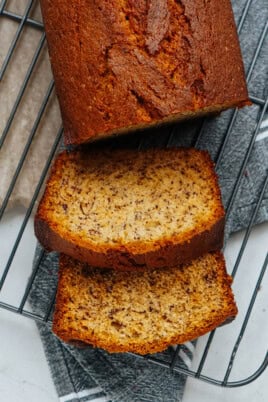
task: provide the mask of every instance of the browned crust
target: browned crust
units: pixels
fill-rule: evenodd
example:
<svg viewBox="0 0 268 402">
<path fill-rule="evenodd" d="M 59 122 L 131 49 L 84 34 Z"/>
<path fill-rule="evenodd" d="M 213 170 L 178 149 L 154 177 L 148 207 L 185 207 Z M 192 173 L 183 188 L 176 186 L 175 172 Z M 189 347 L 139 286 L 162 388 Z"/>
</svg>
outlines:
<svg viewBox="0 0 268 402">
<path fill-rule="evenodd" d="M 117 137 L 125 135 L 132 133 L 136 131 L 140 131 L 145 130 L 151 128 L 161 128 L 162 126 L 171 124 L 178 123 L 192 119 L 196 119 L 205 116 L 216 115 L 228 109 L 237 108 L 242 108 L 246 106 L 250 106 L 253 104 L 246 98 L 246 100 L 227 102 L 220 105 L 216 105 L 205 107 L 199 110 L 189 110 L 184 112 L 178 113 L 165 117 L 160 120 L 154 121 L 147 123 L 138 123 L 135 125 L 120 127 L 108 131 L 100 132 L 93 136 L 89 136 L 89 137 L 85 139 L 80 136 L 76 135 L 75 131 L 66 129 L 64 132 L 64 142 L 66 146 L 71 145 L 78 146 L 76 145 L 93 143 L 98 140 L 102 139 L 106 137 Z"/>
<path fill-rule="evenodd" d="M 159 12 L 150 21 L 150 2 L 141 2 L 99 1 L 88 6 L 85 2 L 64 2 L 60 0 L 41 0 L 42 13 L 45 26 L 56 90 L 61 108 L 66 144 L 80 144 L 104 136 L 109 136 L 174 119 L 182 119 L 190 115 L 197 115 L 201 112 L 211 112 L 215 107 L 219 110 L 249 104 L 242 59 L 230 0 L 212 0 L 208 2 L 190 0 L 177 2 L 173 1 L 159 0 Z M 155 52 L 147 48 L 147 43 L 159 42 Z M 167 23 L 167 13 L 160 13 L 167 8 L 171 20 Z M 178 66 L 182 73 L 175 79 Z M 167 30 L 157 29 L 166 24 Z M 146 32 L 145 26 L 150 27 L 150 33 Z M 147 3 L 146 10 L 141 8 Z M 162 31 L 162 37 L 158 37 Z"/>
<path fill-rule="evenodd" d="M 37 215 L 35 218 L 35 233 L 40 242 L 47 251 L 53 250 L 64 253 L 74 258 L 87 263 L 95 267 L 110 268 L 121 270 L 138 270 L 176 266 L 190 261 L 210 251 L 215 251 L 222 248 L 223 244 L 224 225 L 225 219 L 223 217 L 211 227 L 211 229 L 195 235 L 192 239 L 181 244 L 168 244 L 148 253 L 136 254 L 131 253 L 123 248 L 121 249 L 108 249 L 105 253 L 92 250 L 81 246 L 65 239 L 55 232 L 49 224 Z"/>
<path fill-rule="evenodd" d="M 230 313 L 219 315 L 218 319 L 213 322 L 203 326 L 197 331 L 193 331 L 186 334 L 173 336 L 160 342 L 155 342 L 147 343 L 142 345 L 133 341 L 127 347 L 116 343 L 109 342 L 109 339 L 100 339 L 91 334 L 91 337 L 84 337 L 81 331 L 72 329 L 65 332 L 60 326 L 60 313 L 55 314 L 53 326 L 53 332 L 63 341 L 79 347 L 88 345 L 106 350 L 111 353 L 123 353 L 130 352 L 140 354 L 142 355 L 151 354 L 163 351 L 172 345 L 182 344 L 195 339 L 213 330 L 230 318 L 230 323 L 237 314 L 237 309 L 234 304 L 234 308 L 230 309 Z"/>
<path fill-rule="evenodd" d="M 134 340 L 130 341 L 128 345 L 122 345 L 113 340 L 108 338 L 102 339 L 96 337 L 94 333 L 90 333 L 80 328 L 66 328 L 62 326 L 62 321 L 64 314 L 65 307 L 69 302 L 61 291 L 57 291 L 56 302 L 56 307 L 53 319 L 53 331 L 59 338 L 65 342 L 80 346 L 84 346 L 88 344 L 94 347 L 102 348 L 112 353 L 129 352 L 137 353 L 142 355 L 164 351 L 169 345 L 180 344 L 195 339 L 213 330 L 220 325 L 231 322 L 234 319 L 238 312 L 231 287 L 232 279 L 226 272 L 225 262 L 222 253 L 218 251 L 214 253 L 218 264 L 218 272 L 220 272 L 224 297 L 226 302 L 225 304 L 227 307 L 219 313 L 218 317 L 212 321 L 205 321 L 198 329 L 187 332 L 163 339 L 162 341 L 142 343 Z M 61 289 L 64 284 L 64 269 L 66 262 L 66 256 L 62 255 L 60 257 L 59 282 L 58 289 Z"/>
<path fill-rule="evenodd" d="M 60 223 L 49 221 L 46 208 L 50 203 L 50 199 L 49 186 L 47 186 L 38 208 L 35 218 L 34 226 L 36 235 L 42 245 L 49 251 L 53 250 L 64 253 L 89 264 L 96 267 L 126 270 L 153 268 L 170 267 L 182 264 L 192 260 L 202 255 L 207 252 L 221 249 L 223 245 L 225 214 L 221 199 L 221 195 L 219 186 L 217 176 L 214 170 L 214 165 L 207 151 L 199 151 L 192 148 L 192 152 L 197 152 L 204 156 L 210 175 L 209 179 L 213 184 L 215 201 L 217 204 L 217 209 L 214 218 L 206 228 L 197 227 L 182 241 L 177 241 L 176 238 L 162 239 L 149 245 L 139 244 L 122 244 L 112 248 L 105 245 L 98 246 L 83 242 L 80 238 L 69 235 L 63 235 L 61 230 Z M 70 154 L 63 151 L 57 158 L 53 167 L 48 181 L 58 179 L 66 158 L 79 158 L 80 152 L 74 152 Z M 168 152 L 177 152 L 181 149 L 173 149 L 169 148 L 161 151 Z M 122 150 L 119 152 L 138 152 L 131 150 Z M 157 150 L 149 150 L 144 152 L 157 152 Z M 185 149 L 185 153 L 191 151 Z"/>
</svg>

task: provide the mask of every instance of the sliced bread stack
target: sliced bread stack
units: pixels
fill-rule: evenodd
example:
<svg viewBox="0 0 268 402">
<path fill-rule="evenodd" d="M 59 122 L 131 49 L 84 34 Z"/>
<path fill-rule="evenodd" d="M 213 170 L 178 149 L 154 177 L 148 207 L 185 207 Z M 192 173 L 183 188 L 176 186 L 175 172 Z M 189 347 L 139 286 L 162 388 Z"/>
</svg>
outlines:
<svg viewBox="0 0 268 402">
<path fill-rule="evenodd" d="M 230 285 L 232 280 L 227 274 L 223 257 L 219 251 L 222 247 L 224 226 L 224 210 L 213 164 L 207 152 L 191 149 L 172 149 L 139 151 L 131 150 L 113 150 L 92 148 L 88 150 L 61 153 L 56 159 L 35 219 L 35 232 L 39 240 L 46 249 L 60 251 L 59 282 L 53 326 L 54 331 L 62 340 L 70 342 L 82 342 L 106 349 L 111 352 L 136 352 L 141 354 L 157 352 L 174 343 L 181 343 L 199 336 L 235 317 L 237 310 Z"/>
</svg>

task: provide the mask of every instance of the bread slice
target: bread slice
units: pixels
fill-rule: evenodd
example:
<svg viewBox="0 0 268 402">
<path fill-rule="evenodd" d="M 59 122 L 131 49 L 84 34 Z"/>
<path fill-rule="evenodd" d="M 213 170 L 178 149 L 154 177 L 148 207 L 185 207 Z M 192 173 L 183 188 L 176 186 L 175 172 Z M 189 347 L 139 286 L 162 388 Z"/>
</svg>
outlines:
<svg viewBox="0 0 268 402">
<path fill-rule="evenodd" d="M 102 150 L 93 149 L 89 151 L 63 152 L 58 157 L 53 168 L 35 218 L 35 234 L 45 249 L 59 251 L 97 267 L 103 267 L 126 270 L 175 266 L 190 261 L 207 252 L 220 249 L 223 241 L 224 223 L 224 210 L 222 205 L 220 192 L 213 164 L 207 152 L 191 149 L 163 149 L 142 151 L 130 150 Z"/>
<path fill-rule="evenodd" d="M 139 272 L 129 272 L 92 268 L 65 255 L 60 256 L 59 282 L 53 324 L 53 332 L 64 341 L 74 343 L 81 342 L 105 349 L 110 352 L 134 352 L 140 354 L 154 353 L 163 350 L 172 344 L 182 343 L 197 338 L 221 324 L 234 318 L 238 312 L 230 286 L 231 278 L 226 272 L 223 255 L 219 252 L 205 254 L 206 255 L 182 267 Z"/>
</svg>

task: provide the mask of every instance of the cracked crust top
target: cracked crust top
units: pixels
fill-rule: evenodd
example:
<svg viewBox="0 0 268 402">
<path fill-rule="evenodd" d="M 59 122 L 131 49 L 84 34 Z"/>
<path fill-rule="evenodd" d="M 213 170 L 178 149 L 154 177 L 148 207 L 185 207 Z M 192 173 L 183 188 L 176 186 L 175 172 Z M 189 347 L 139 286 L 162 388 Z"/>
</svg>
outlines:
<svg viewBox="0 0 268 402">
<path fill-rule="evenodd" d="M 248 104 L 248 98 L 240 50 L 230 0 L 213 0 L 205 2 L 201 0 L 117 0 L 103 1 L 79 0 L 75 1 L 57 0 L 41 0 L 41 4 L 52 67 L 64 125 L 66 144 L 78 144 L 97 138 L 171 120 L 197 115 L 206 112 L 215 112 L 226 108 Z"/>
</svg>

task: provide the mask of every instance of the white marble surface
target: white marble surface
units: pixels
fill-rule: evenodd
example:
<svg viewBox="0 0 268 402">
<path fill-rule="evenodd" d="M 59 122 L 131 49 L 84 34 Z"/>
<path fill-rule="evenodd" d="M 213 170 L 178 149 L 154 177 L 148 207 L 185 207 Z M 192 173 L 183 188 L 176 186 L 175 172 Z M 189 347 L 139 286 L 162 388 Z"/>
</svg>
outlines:
<svg viewBox="0 0 268 402">
<path fill-rule="evenodd" d="M 56 402 L 58 398 L 53 384 L 35 323 L 31 320 L 10 312 L 0 309 L 0 401 L 17 402 Z M 230 355 L 233 343 L 236 338 L 245 314 L 247 304 L 258 274 L 267 251 L 268 237 L 268 224 L 264 224 L 254 229 L 233 286 L 239 309 L 239 315 L 233 323 L 218 330 L 206 367 L 206 374 L 211 375 L 215 378 L 221 378 Z M 267 318 L 268 306 L 267 287 L 268 283 L 266 275 L 258 295 L 251 319 L 241 344 L 230 380 L 236 380 L 244 378 L 251 374 L 256 370 L 262 359 L 267 346 L 268 332 L 268 322 Z M 268 401 L 268 369 L 259 379 L 248 385 L 233 389 L 226 389 L 208 384 L 195 379 L 188 379 L 185 391 L 183 402 L 230 402 L 242 401 L 247 402 L 261 402 Z M 20 246 L 16 254 L 5 286 L 0 294 L 0 299 L 12 303 L 18 303 L 24 286 L 30 273 L 35 241 L 32 228 L 32 220 L 27 227 Z M 17 230 L 23 215 L 18 209 L 11 213 L 7 214 L 0 228 L 1 249 L 0 274 L 4 266 Z M 242 234 L 238 234 L 233 237 L 226 250 L 227 269 L 231 270 L 242 240 Z M 195 355 L 193 366 L 196 366 L 206 337 L 202 337 L 199 342 Z"/>
</svg>

